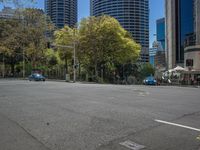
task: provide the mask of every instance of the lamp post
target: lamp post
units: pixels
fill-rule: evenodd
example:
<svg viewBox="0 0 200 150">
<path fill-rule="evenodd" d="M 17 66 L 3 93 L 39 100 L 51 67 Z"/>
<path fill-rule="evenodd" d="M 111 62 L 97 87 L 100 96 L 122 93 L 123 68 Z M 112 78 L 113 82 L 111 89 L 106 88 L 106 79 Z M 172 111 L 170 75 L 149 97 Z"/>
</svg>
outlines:
<svg viewBox="0 0 200 150">
<path fill-rule="evenodd" d="M 24 47 L 23 49 L 23 78 L 25 78 L 25 60 L 24 51 Z"/>
<path fill-rule="evenodd" d="M 73 48 L 73 64 L 74 62 L 73 67 L 73 81 L 75 84 L 76 80 L 76 44 L 74 40 L 74 45 L 73 46 L 61 45 L 54 45 L 54 44 L 50 46 L 56 47 L 65 48 Z"/>
<path fill-rule="evenodd" d="M 3 79 L 5 76 L 5 61 L 4 52 L 3 55 Z"/>
<path fill-rule="evenodd" d="M 76 33 L 76 28 L 74 28 L 74 49 L 73 53 L 74 55 L 73 60 L 74 58 L 74 62 L 73 65 L 74 63 L 73 68 L 73 73 L 74 71 L 73 76 L 73 81 L 75 84 L 76 80 L 76 37 L 75 39 Z"/>
<path fill-rule="evenodd" d="M 2 70 L 2 76 L 4 79 L 5 75 L 5 59 L 4 52 L 0 53 L 1 55 L 2 53 L 2 59 L 3 63 Z"/>
<path fill-rule="evenodd" d="M 74 46 L 73 50 L 74 48 L 73 55 L 74 53 L 73 59 L 74 63 L 73 64 L 73 81 L 75 84 L 76 80 L 76 44 L 74 40 Z"/>
</svg>

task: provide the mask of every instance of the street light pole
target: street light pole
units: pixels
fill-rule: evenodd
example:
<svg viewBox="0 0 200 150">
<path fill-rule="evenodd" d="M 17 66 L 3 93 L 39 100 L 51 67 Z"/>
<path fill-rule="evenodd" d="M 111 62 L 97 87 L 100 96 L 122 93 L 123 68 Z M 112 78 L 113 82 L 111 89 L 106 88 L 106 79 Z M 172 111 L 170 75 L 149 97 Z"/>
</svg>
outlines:
<svg viewBox="0 0 200 150">
<path fill-rule="evenodd" d="M 73 76 L 73 81 L 75 84 L 76 80 L 76 37 L 75 39 L 76 33 L 76 28 L 74 28 L 74 52 L 73 50 L 74 57 L 73 55 L 74 60 L 72 61 L 74 61 L 73 66 L 73 73 L 74 71 Z"/>
<path fill-rule="evenodd" d="M 23 78 L 25 78 L 25 64 L 24 51 L 24 47 L 23 49 Z"/>
<path fill-rule="evenodd" d="M 3 79 L 5 76 L 5 61 L 4 52 L 3 55 Z"/>
<path fill-rule="evenodd" d="M 74 60 L 73 70 L 74 74 L 73 77 L 73 81 L 75 84 L 76 80 L 76 44 L 74 40 L 74 53 L 73 51 L 74 55 L 74 59 L 73 62 Z"/>
<path fill-rule="evenodd" d="M 72 46 L 62 45 L 56 45 L 52 44 L 51 46 L 56 47 L 69 48 L 73 48 L 73 64 L 74 62 L 73 67 L 73 81 L 75 84 L 76 80 L 76 42 L 74 39 L 74 42 Z M 75 35 L 75 32 L 74 33 Z"/>
<path fill-rule="evenodd" d="M 23 57 L 22 55 L 23 59 L 23 79 L 25 79 L 25 53 L 24 48 L 25 50 L 24 44 L 22 45 L 23 49 L 23 53 L 22 51 L 23 55 L 22 53 Z M 22 18 L 23 28 L 24 33 L 25 31 L 25 20 L 26 19 Z"/>
</svg>

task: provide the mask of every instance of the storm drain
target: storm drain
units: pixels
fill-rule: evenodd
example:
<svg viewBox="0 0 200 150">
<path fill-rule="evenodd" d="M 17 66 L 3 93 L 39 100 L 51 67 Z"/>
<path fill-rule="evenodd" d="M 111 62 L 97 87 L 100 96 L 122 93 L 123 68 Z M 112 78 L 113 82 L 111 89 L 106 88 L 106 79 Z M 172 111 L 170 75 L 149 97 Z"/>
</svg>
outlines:
<svg viewBox="0 0 200 150">
<path fill-rule="evenodd" d="M 145 146 L 137 144 L 137 143 L 130 141 L 126 141 L 118 144 L 121 144 L 119 145 L 125 146 L 125 147 L 130 149 L 133 150 L 140 150 L 145 148 Z"/>
</svg>

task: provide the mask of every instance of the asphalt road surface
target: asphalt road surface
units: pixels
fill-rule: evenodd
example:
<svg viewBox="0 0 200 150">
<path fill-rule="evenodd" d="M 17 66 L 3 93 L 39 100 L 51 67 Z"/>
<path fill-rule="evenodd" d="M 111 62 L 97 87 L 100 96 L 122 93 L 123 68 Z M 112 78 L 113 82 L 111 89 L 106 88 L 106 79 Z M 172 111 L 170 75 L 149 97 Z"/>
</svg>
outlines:
<svg viewBox="0 0 200 150">
<path fill-rule="evenodd" d="M 200 150 L 200 140 L 197 139 L 200 135 L 200 88 L 171 87 L 131 86 L 87 84 L 56 82 L 37 82 L 0 80 L 0 150 L 141 150 Z"/>
</svg>

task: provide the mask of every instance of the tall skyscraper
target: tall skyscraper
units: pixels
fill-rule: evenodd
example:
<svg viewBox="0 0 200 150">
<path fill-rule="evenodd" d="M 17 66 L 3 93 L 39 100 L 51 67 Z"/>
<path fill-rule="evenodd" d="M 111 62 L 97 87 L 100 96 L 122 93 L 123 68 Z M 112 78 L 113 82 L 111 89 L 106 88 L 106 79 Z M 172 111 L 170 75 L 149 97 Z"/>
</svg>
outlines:
<svg viewBox="0 0 200 150">
<path fill-rule="evenodd" d="M 148 52 L 149 48 L 149 0 L 90 0 L 90 4 L 91 8 L 90 7 L 90 12 L 92 16 L 99 16 L 104 14 L 109 15 L 117 19 L 120 23 L 126 30 L 130 32 L 134 40 L 142 46 L 141 59 L 142 62 L 148 62 L 149 60 L 149 56 Z"/>
<path fill-rule="evenodd" d="M 165 49 L 165 18 L 161 18 L 162 19 L 158 19 L 156 22 L 156 33 L 157 41 L 160 42 L 161 42 L 161 44 L 164 51 Z"/>
<path fill-rule="evenodd" d="M 165 68 L 166 64 L 165 59 L 165 51 L 163 49 L 162 43 L 159 41 L 154 41 L 152 46 L 153 47 L 149 49 L 150 60 L 150 64 L 156 68 L 158 69 L 162 69 Z"/>
<path fill-rule="evenodd" d="M 168 63 L 168 67 L 169 69 L 173 68 L 177 65 L 182 65 L 183 67 L 184 61 L 184 49 L 186 48 L 188 44 L 191 45 L 196 45 L 200 39 L 198 34 L 200 26 L 199 22 L 200 18 L 199 17 L 200 13 L 199 11 L 200 0 L 165 0 L 166 6 L 166 37 L 167 37 L 166 41 L 167 59 Z"/>
<path fill-rule="evenodd" d="M 46 14 L 50 17 L 52 21 L 56 26 L 56 27 L 61 28 L 65 26 L 63 25 L 67 25 L 71 27 L 75 26 L 75 25 L 77 22 L 77 0 L 45 0 L 45 10 Z"/>
</svg>

